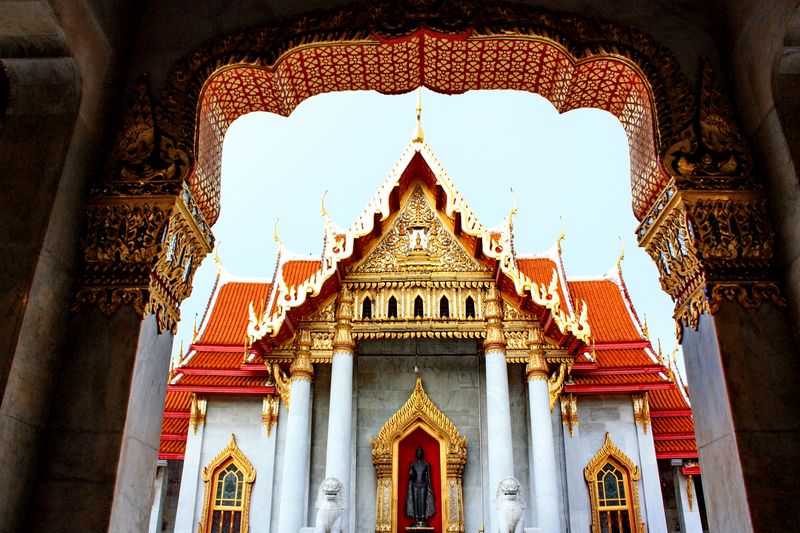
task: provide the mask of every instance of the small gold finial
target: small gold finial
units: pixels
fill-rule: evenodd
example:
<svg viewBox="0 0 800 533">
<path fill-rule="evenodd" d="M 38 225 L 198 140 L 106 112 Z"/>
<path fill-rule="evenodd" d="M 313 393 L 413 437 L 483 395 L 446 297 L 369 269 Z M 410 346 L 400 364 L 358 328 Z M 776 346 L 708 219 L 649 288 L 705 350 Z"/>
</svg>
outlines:
<svg viewBox="0 0 800 533">
<path fill-rule="evenodd" d="M 557 245 L 559 253 L 561 253 L 562 249 L 562 242 L 565 240 L 566 236 L 566 225 L 563 217 L 560 217 L 562 228 L 562 229 L 557 241 Z"/>
<path fill-rule="evenodd" d="M 276 244 L 280 247 L 282 247 L 282 244 L 280 239 L 278 235 L 277 229 L 279 220 L 280 219 L 276 218 L 273 229 L 273 239 Z"/>
<path fill-rule="evenodd" d="M 516 195 L 512 188 L 510 188 L 511 193 L 512 197 L 512 208 L 510 212 L 508 217 L 509 223 L 509 227 L 513 230 L 513 216 L 518 215 L 517 199 Z"/>
<path fill-rule="evenodd" d="M 644 317 L 643 332 L 645 338 L 649 339 L 649 328 L 648 323 L 647 316 L 645 313 Z"/>
<path fill-rule="evenodd" d="M 667 360 L 666 362 L 663 354 L 661 341 L 660 337 L 657 341 L 657 356 L 661 365 L 665 367 L 669 368 L 669 365 Z"/>
<path fill-rule="evenodd" d="M 213 248 L 212 252 L 213 258 L 214 263 L 218 265 L 218 267 L 222 267 L 221 262 L 219 255 L 219 248 L 221 244 L 221 241 L 216 241 Z"/>
<path fill-rule="evenodd" d="M 183 340 L 182 338 L 179 347 L 178 360 L 179 364 L 183 361 L 184 347 Z"/>
<path fill-rule="evenodd" d="M 621 271 L 621 264 L 625 257 L 624 242 L 621 236 L 618 236 L 620 243 L 620 253 L 617 262 L 617 267 L 618 271 Z"/>
<path fill-rule="evenodd" d="M 325 190 L 322 195 L 320 211 L 320 216 L 327 219 L 329 218 L 328 214 L 325 208 L 325 199 L 328 191 L 326 190 Z"/>
<path fill-rule="evenodd" d="M 422 109 L 421 90 L 421 86 L 418 90 L 417 98 L 416 117 L 416 129 L 413 137 L 412 138 L 412 142 L 424 142 L 424 135 L 421 126 L 421 115 Z"/>
<path fill-rule="evenodd" d="M 198 333 L 197 318 L 197 312 L 194 317 L 193 327 L 192 342 L 193 343 L 196 341 Z"/>
</svg>

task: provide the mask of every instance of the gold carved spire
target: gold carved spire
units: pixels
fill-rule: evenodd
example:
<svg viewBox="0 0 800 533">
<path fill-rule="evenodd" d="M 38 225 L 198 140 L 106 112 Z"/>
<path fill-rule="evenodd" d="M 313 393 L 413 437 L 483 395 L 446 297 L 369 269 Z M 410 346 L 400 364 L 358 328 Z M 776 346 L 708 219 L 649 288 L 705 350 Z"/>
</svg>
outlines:
<svg viewBox="0 0 800 533">
<path fill-rule="evenodd" d="M 424 142 L 424 135 L 421 126 L 421 114 L 422 110 L 421 91 L 420 87 L 417 94 L 416 121 L 416 127 L 415 132 L 412 138 L 412 142 Z"/>
<path fill-rule="evenodd" d="M 619 236 L 620 246 L 620 253 L 617 262 L 617 269 L 621 274 L 621 265 L 625 257 L 624 242 L 621 236 Z"/>
<path fill-rule="evenodd" d="M 336 310 L 336 320 L 335 333 L 332 345 L 334 350 L 344 351 L 352 354 L 355 346 L 352 336 L 352 329 L 351 322 L 353 314 L 353 299 L 352 292 L 347 287 L 343 287 L 340 293 Z"/>
<path fill-rule="evenodd" d="M 290 379 L 293 381 L 297 379 L 311 381 L 314 375 L 313 366 L 311 362 L 311 351 L 312 341 L 310 333 L 308 329 L 302 328 L 297 335 L 295 356 L 290 367 Z"/>
</svg>

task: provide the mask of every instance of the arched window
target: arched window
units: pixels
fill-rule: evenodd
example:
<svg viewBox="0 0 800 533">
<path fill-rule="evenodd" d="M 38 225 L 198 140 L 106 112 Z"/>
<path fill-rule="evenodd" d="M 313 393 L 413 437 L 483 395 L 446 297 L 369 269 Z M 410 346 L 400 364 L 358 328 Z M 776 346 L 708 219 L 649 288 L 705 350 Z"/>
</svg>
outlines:
<svg viewBox="0 0 800 533">
<path fill-rule="evenodd" d="M 590 491 L 592 511 L 592 533 L 638 533 L 641 520 L 638 493 L 639 468 L 612 443 L 609 433 L 606 433 L 606 439 L 600 451 L 589 463 L 584 472 Z"/>
<path fill-rule="evenodd" d="M 475 313 L 475 303 L 472 297 L 468 296 L 465 303 L 465 318 L 475 318 L 476 314 Z"/>
<path fill-rule="evenodd" d="M 361 315 L 362 319 L 372 319 L 372 303 L 371 298 L 367 297 L 363 300 L 362 307 L 362 311 Z"/>
<path fill-rule="evenodd" d="M 236 444 L 234 436 L 232 434 L 228 444 L 203 470 L 203 479 L 205 483 L 204 508 L 198 531 L 204 533 L 247 533 L 249 529 L 249 507 L 250 493 L 255 477 L 255 470 Z"/>
<path fill-rule="evenodd" d="M 396 298 L 394 296 L 390 296 L 388 303 L 387 316 L 389 318 L 397 318 L 398 315 L 397 302 Z"/>
<path fill-rule="evenodd" d="M 440 318 L 449 318 L 450 315 L 449 310 L 449 301 L 446 296 L 442 296 L 440 300 L 440 306 L 439 312 Z"/>
<path fill-rule="evenodd" d="M 414 318 L 422 318 L 424 315 L 424 309 L 422 297 L 418 295 L 414 301 Z"/>
</svg>

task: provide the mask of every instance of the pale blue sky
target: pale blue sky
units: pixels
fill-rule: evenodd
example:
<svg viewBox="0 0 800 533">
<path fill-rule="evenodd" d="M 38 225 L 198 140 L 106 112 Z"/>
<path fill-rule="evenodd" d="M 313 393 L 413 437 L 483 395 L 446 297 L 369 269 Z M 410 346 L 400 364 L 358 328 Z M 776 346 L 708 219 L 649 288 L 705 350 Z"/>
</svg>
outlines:
<svg viewBox="0 0 800 533">
<path fill-rule="evenodd" d="M 654 263 L 636 243 L 634 232 L 637 222 L 632 213 L 627 142 L 621 124 L 609 113 L 585 108 L 559 115 L 547 100 L 529 93 L 510 91 L 477 91 L 451 97 L 424 90 L 422 124 L 426 140 L 481 221 L 489 227 L 500 223 L 512 207 L 511 187 L 517 195 L 519 213 L 515 218 L 515 247 L 517 254 L 540 252 L 552 246 L 561 231 L 560 216 L 565 220 L 568 235 L 563 245 L 563 260 L 568 277 L 602 274 L 616 265 L 622 236 L 625 243 L 624 277 L 638 313 L 648 317 L 651 339 L 661 338 L 667 354 L 676 345 L 671 301 L 660 288 Z M 234 275 L 272 278 L 276 262 L 276 248 L 272 238 L 273 221 L 280 219 L 278 230 L 284 245 L 295 253 L 321 253 L 323 221 L 320 216 L 320 198 L 327 189 L 326 210 L 339 226 L 348 227 L 366 205 L 410 141 L 415 122 L 416 93 L 388 97 L 371 91 L 324 94 L 305 101 L 287 118 L 265 113 L 251 113 L 234 122 L 226 135 L 223 154 L 222 212 L 213 229 L 224 268 Z M 182 304 L 182 319 L 174 352 L 182 338 L 188 348 L 195 313 L 200 321 L 212 288 L 217 268 L 209 256 L 196 274 L 193 295 Z"/>
</svg>

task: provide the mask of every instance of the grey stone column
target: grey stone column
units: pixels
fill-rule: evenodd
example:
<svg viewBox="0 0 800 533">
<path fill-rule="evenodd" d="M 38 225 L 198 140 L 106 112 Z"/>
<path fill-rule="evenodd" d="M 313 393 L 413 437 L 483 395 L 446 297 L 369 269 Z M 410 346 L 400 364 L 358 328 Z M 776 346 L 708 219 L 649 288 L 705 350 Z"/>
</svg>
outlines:
<svg viewBox="0 0 800 533">
<path fill-rule="evenodd" d="M 53 392 L 53 403 L 33 497 L 37 504 L 35 513 L 29 513 L 27 530 L 44 532 L 77 530 L 100 531 L 145 531 L 148 527 L 152 487 L 156 464 L 169 358 L 173 337 L 171 332 L 159 333 L 155 316 L 149 315 L 144 321 L 127 305 L 108 318 L 98 310 L 88 307 L 71 322 L 69 345 L 60 368 L 58 384 Z"/>
<path fill-rule="evenodd" d="M 777 503 L 800 501 L 800 405 L 800 366 L 793 337 L 785 311 L 766 301 L 757 309 L 746 309 L 737 303 L 722 301 L 715 315 L 701 314 L 697 332 L 690 327 L 684 327 L 682 344 L 686 362 L 688 383 L 691 393 L 709 525 L 711 531 L 790 531 L 800 522 L 800 506 Z"/>
</svg>

